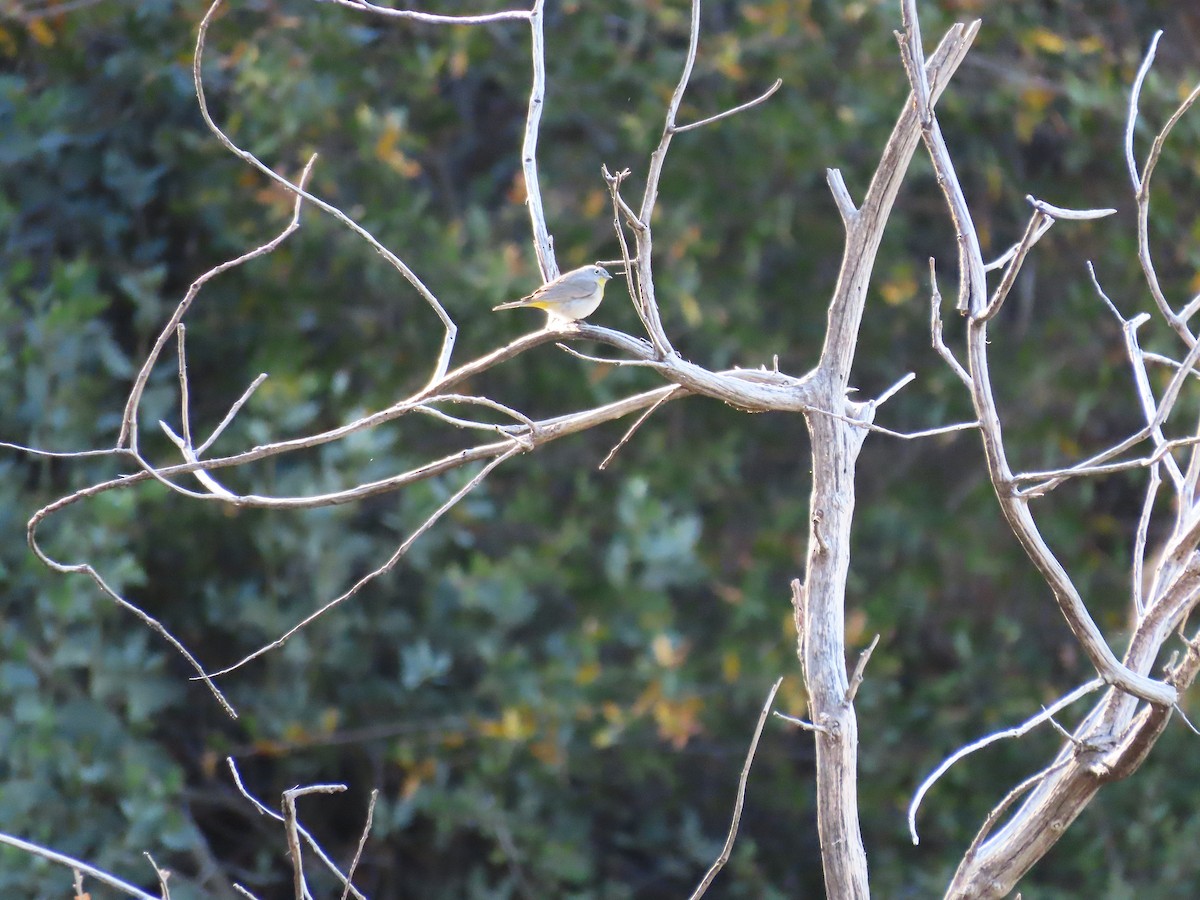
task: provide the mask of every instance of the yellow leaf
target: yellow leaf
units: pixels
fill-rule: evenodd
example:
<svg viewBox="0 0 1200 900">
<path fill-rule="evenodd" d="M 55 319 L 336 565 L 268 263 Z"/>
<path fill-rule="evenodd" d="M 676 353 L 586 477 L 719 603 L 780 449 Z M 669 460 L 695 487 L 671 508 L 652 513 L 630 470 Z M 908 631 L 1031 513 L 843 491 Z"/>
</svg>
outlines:
<svg viewBox="0 0 1200 900">
<path fill-rule="evenodd" d="M 1189 292 L 1193 294 L 1200 294 L 1200 271 L 1197 271 L 1192 277 L 1189 282 Z"/>
<path fill-rule="evenodd" d="M 1049 53 L 1062 54 L 1067 49 L 1068 43 L 1062 36 L 1043 28 L 1037 28 L 1028 33 L 1028 37 L 1031 43 L 1039 49 Z"/>
<path fill-rule="evenodd" d="M 30 34 L 34 41 L 44 47 L 52 46 L 56 41 L 56 37 L 53 31 L 44 19 L 36 18 L 31 20 L 27 23 L 27 27 Z"/>
<path fill-rule="evenodd" d="M 599 730 L 592 735 L 591 740 L 591 744 L 598 749 L 607 749 L 615 744 L 618 730 L 612 727 L 607 727 Z"/>
<path fill-rule="evenodd" d="M 376 157 L 405 178 L 414 178 L 421 174 L 422 168 L 420 164 L 408 157 L 397 145 L 403 132 L 402 127 L 398 120 L 389 119 L 377 140 L 374 148 Z"/>
<path fill-rule="evenodd" d="M 492 723 L 492 735 L 511 741 L 521 741 L 528 740 L 535 731 L 535 722 L 531 710 L 527 707 L 509 707 L 504 709 L 499 722 Z"/>
<path fill-rule="evenodd" d="M 741 667 L 740 655 L 733 651 L 726 651 L 723 655 L 721 660 L 722 676 L 727 683 L 731 683 L 736 681 L 740 675 Z"/>
<path fill-rule="evenodd" d="M 894 277 L 881 286 L 880 291 L 885 303 L 891 306 L 896 306 L 912 298 L 916 294 L 917 286 L 916 280 L 911 270 L 902 270 Z"/>
<path fill-rule="evenodd" d="M 1021 101 L 1031 112 L 1042 113 L 1047 109 L 1056 95 L 1053 90 L 1043 87 L 1030 87 L 1021 92 Z"/>
<path fill-rule="evenodd" d="M 702 700 L 698 697 L 693 696 L 677 700 L 663 698 L 655 704 L 652 712 L 660 737 L 666 739 L 677 749 L 684 747 L 691 738 L 701 733 L 703 729 L 699 721 L 699 713 L 702 707 Z"/>
<path fill-rule="evenodd" d="M 1021 103 L 1018 108 L 1015 120 L 1016 132 L 1022 141 L 1029 141 L 1036 126 L 1044 117 L 1045 112 L 1055 95 L 1052 91 L 1045 88 L 1031 87 L 1023 91 L 1020 97 Z"/>
<path fill-rule="evenodd" d="M 587 685 L 593 683 L 599 676 L 601 669 L 599 663 L 592 661 L 580 666 L 576 672 L 575 679 L 576 683 L 582 685 Z"/>
<path fill-rule="evenodd" d="M 411 766 L 405 775 L 401 788 L 401 795 L 403 799 L 410 799 L 422 785 L 432 780 L 436 773 L 437 765 L 435 759 L 424 759 Z"/>
<path fill-rule="evenodd" d="M 551 735 L 541 740 L 531 743 L 529 749 L 534 758 L 548 766 L 560 766 L 566 761 L 562 746 L 555 733 Z"/>
<path fill-rule="evenodd" d="M 689 293 L 684 293 L 679 298 L 680 308 L 686 324 L 691 327 L 696 327 L 703 321 L 703 314 L 700 306 L 695 296 Z"/>
<path fill-rule="evenodd" d="M 652 640 L 652 653 L 657 664 L 665 668 L 676 669 L 682 664 L 687 654 L 687 648 L 683 641 L 674 639 L 667 635 L 661 633 Z"/>
<path fill-rule="evenodd" d="M 661 697 L 662 693 L 660 684 L 656 681 L 651 681 L 643 690 L 632 706 L 631 710 L 632 716 L 637 717 L 646 714 Z"/>
<path fill-rule="evenodd" d="M 586 194 L 583 200 L 582 209 L 584 216 L 588 218 L 593 218 L 601 214 L 608 206 L 609 195 L 605 192 L 597 188 L 590 191 Z"/>
</svg>

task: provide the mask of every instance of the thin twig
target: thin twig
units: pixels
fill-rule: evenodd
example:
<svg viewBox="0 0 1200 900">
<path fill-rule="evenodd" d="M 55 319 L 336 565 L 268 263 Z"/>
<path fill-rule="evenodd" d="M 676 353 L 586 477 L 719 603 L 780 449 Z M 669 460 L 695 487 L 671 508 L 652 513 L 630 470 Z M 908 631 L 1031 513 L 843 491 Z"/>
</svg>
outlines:
<svg viewBox="0 0 1200 900">
<path fill-rule="evenodd" d="M 432 527 L 438 520 L 489 475 L 493 469 L 524 449 L 519 443 L 485 465 L 464 485 L 424 520 L 420 526 L 409 535 L 385 563 L 363 576 L 348 590 L 326 603 L 294 625 L 281 635 L 232 664 L 206 675 L 208 679 L 223 676 L 236 670 L 268 652 L 284 645 L 290 638 L 329 611 L 355 595 L 368 584 L 394 568 L 416 540 Z"/>
<path fill-rule="evenodd" d="M 869 645 L 860 655 L 849 682 L 845 697 L 847 703 L 853 703 L 864 678 L 865 669 L 882 636 L 877 633 Z"/>
<path fill-rule="evenodd" d="M 543 281 L 547 283 L 555 279 L 559 273 L 554 253 L 553 239 L 549 232 L 542 200 L 537 162 L 537 150 L 540 121 L 544 107 L 546 78 L 544 28 L 544 0 L 534 0 L 534 5 L 528 16 L 531 32 L 532 79 L 522 149 L 522 166 L 534 245 Z"/>
<path fill-rule="evenodd" d="M 856 220 L 859 214 L 859 210 L 855 205 L 840 170 L 836 168 L 828 168 L 826 172 L 826 180 L 843 223 L 846 228 L 850 228 Z"/>
<path fill-rule="evenodd" d="M 908 822 L 913 845 L 920 844 L 916 826 L 916 815 L 923 798 L 941 776 L 958 761 L 975 752 L 1000 740 L 1021 737 L 1050 718 L 1056 713 L 1104 685 L 1104 680 L 1096 678 L 1077 688 L 1023 723 L 1012 728 L 997 732 L 975 741 L 961 748 L 945 760 L 919 785 L 910 804 L 908 812 Z"/>
<path fill-rule="evenodd" d="M 268 377 L 267 373 L 260 373 L 251 383 L 229 410 L 210 435 L 196 450 L 197 457 L 202 456 L 220 436 L 257 389 Z"/>
<path fill-rule="evenodd" d="M 226 149 L 273 181 L 322 210 L 360 237 L 402 275 L 433 311 L 443 326 L 443 339 L 429 383 L 440 381 L 448 370 L 457 334 L 457 327 L 441 303 L 409 266 L 365 228 L 337 207 L 308 192 L 302 185 L 294 183 L 265 164 L 252 153 L 239 147 L 216 123 L 210 112 L 203 86 L 202 63 L 207 31 L 224 0 L 213 0 L 199 27 L 193 63 L 193 80 L 199 108 L 204 123 Z"/>
<path fill-rule="evenodd" d="M 190 452 L 192 443 L 189 408 L 190 404 L 186 357 L 186 325 L 181 321 L 176 328 L 178 353 L 178 375 L 180 386 L 180 411 L 182 438 L 185 449 Z"/>
<path fill-rule="evenodd" d="M 978 318 L 986 321 L 994 317 L 1000 310 L 1011 289 L 1028 253 L 1041 235 L 1045 234 L 1048 229 L 1047 215 L 1040 208 L 1035 210 L 1020 241 L 1005 268 L 999 284 L 984 309 L 979 313 Z"/>
<path fill-rule="evenodd" d="M 305 841 L 325 866 L 343 885 L 348 886 L 349 892 L 358 900 L 368 900 L 352 883 L 348 876 L 342 873 L 311 834 L 297 823 L 297 832 Z M 243 783 L 235 761 L 233 757 L 227 757 L 226 762 L 238 791 L 259 813 L 281 823 L 286 824 L 285 816 L 264 804 L 247 790 Z"/>
<path fill-rule="evenodd" d="M 1162 481 L 1158 465 L 1152 465 L 1149 470 L 1150 476 L 1139 517 L 1135 538 L 1132 561 L 1131 591 L 1135 611 L 1139 619 L 1144 615 L 1146 606 L 1143 586 L 1149 526 L 1158 490 Z"/>
<path fill-rule="evenodd" d="M 802 730 L 819 733 L 827 735 L 831 733 L 829 728 L 795 717 L 791 716 L 775 711 L 774 715 L 778 718 L 802 729 Z"/>
<path fill-rule="evenodd" d="M 143 854 L 147 859 L 154 870 L 159 880 L 161 900 L 170 900 L 170 894 L 168 884 L 170 872 L 158 866 L 152 855 L 148 851 Z"/>
<path fill-rule="evenodd" d="M 235 258 L 218 264 L 195 279 L 156 339 L 135 379 L 125 406 L 117 445 L 137 451 L 137 412 L 150 375 L 160 356 L 162 351 L 205 284 L 216 276 L 256 258 L 271 253 L 299 228 L 300 220 L 301 201 L 306 195 L 301 187 L 296 187 L 297 194 L 291 219 L 282 231 L 269 241 Z M 302 185 L 309 175 L 316 158 L 314 154 L 303 170 L 300 181 Z M 220 0 L 209 11 L 210 16 L 214 13 Z M 204 27 L 202 23 L 201 40 L 202 44 Z M 195 64 L 199 67 L 199 56 Z"/>
<path fill-rule="evenodd" d="M 1197 86 L 1181 103 L 1155 137 L 1141 173 L 1140 180 L 1134 178 L 1137 207 L 1137 231 L 1138 257 L 1146 283 L 1162 315 L 1189 348 L 1196 342 L 1185 320 L 1174 312 L 1160 285 L 1150 249 L 1149 224 L 1150 190 L 1151 180 L 1166 141 L 1174 127 L 1200 96 L 1200 86 Z M 1142 68 L 1147 70 L 1152 62 L 1160 31 L 1153 41 Z M 1131 100 L 1131 117 L 1136 117 L 1136 94 Z M 1128 154 L 1132 160 L 1132 136 L 1130 132 Z"/>
<path fill-rule="evenodd" d="M 1155 58 L 1158 43 L 1164 32 L 1160 29 L 1153 35 L 1142 63 L 1132 84 L 1126 120 L 1125 137 L 1124 143 L 1127 168 L 1135 194 L 1141 193 L 1142 185 L 1134 151 L 1134 135 L 1139 112 L 1138 106 L 1142 87 Z"/>
<path fill-rule="evenodd" d="M 728 860 L 738 833 L 748 778 L 763 728 L 783 678 L 779 677 L 773 685 L 761 710 L 739 780 L 739 784 L 732 817 L 726 840 L 721 852 L 692 894 L 690 900 L 699 900 Z"/>
<path fill-rule="evenodd" d="M 752 108 L 763 103 L 773 95 L 782 85 L 783 81 L 780 77 L 762 94 L 755 98 L 725 111 L 698 121 L 684 125 L 674 127 L 674 134 L 681 134 L 714 123 Z"/>
<path fill-rule="evenodd" d="M 111 887 L 139 900 L 162 900 L 103 870 L 70 856 L 8 834 L 0 831 L 0 844 L 11 846 L 25 853 L 45 859 L 53 863 L 72 869 L 77 873 L 81 872 Z M 77 884 L 83 883 L 77 878 Z"/>
<path fill-rule="evenodd" d="M 318 2 L 326 2 L 387 17 L 411 20 L 431 24 L 466 25 L 478 25 L 506 21 L 528 20 L 532 14 L 525 10 L 512 10 L 483 14 L 447 15 L 383 7 L 365 0 L 318 0 Z"/>
<path fill-rule="evenodd" d="M 1036 198 L 1031 195 L 1026 195 L 1025 200 L 1036 210 L 1053 219 L 1085 221 L 1104 218 L 1115 214 L 1119 211 L 1113 208 L 1078 209 L 1070 209 L 1056 206 Z"/>
<path fill-rule="evenodd" d="M 934 164 L 956 233 L 960 283 L 957 309 L 964 314 L 977 314 L 986 300 L 986 284 L 977 234 L 956 172 L 950 163 L 949 153 L 935 113 L 928 79 L 915 0 L 905 0 L 902 4 L 904 32 L 896 35 L 911 86 L 924 140 Z"/>
<path fill-rule="evenodd" d="M 666 393 L 654 404 L 645 410 L 626 431 L 619 441 L 610 449 L 608 453 L 598 466 L 598 470 L 602 471 L 606 469 L 618 453 L 630 440 L 643 423 L 658 409 L 669 400 L 675 398 L 675 391 L 683 392 L 682 388 L 675 387 L 671 393 Z"/>
<path fill-rule="evenodd" d="M 1036 773 L 1012 788 L 996 807 L 990 811 L 963 857 L 961 865 L 965 865 L 973 858 L 991 830 L 1011 805 L 1028 791 L 1056 772 L 1066 767 L 1070 759 L 1057 762 Z"/>
<path fill-rule="evenodd" d="M 340 900 L 347 900 L 350 892 L 354 874 L 360 861 L 372 827 L 373 816 L 379 793 L 379 789 L 373 789 L 370 795 L 366 818 L 354 856 L 346 874 L 347 880 Z"/>
<path fill-rule="evenodd" d="M 929 261 L 931 292 L 931 333 L 932 345 L 935 350 L 967 388 L 971 388 L 972 384 L 970 375 L 958 361 L 950 349 L 945 343 L 943 321 L 941 315 L 942 296 L 937 282 L 936 271 L 936 260 L 930 256 Z"/>
<path fill-rule="evenodd" d="M 315 793 L 337 793 L 346 791 L 345 785 L 337 784 L 322 784 L 293 788 L 283 791 L 282 807 L 286 835 L 293 868 L 293 881 L 294 895 L 297 899 L 312 900 L 312 896 L 307 885 L 303 870 L 303 861 L 300 842 L 300 831 L 296 803 L 297 798 Z"/>
</svg>

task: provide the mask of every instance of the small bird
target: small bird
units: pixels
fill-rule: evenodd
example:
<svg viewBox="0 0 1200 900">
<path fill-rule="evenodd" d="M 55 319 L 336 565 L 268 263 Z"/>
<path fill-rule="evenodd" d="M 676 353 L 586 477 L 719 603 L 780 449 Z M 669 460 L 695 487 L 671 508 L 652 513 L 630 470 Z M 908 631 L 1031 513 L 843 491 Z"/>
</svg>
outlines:
<svg viewBox="0 0 1200 900">
<path fill-rule="evenodd" d="M 586 265 L 565 273 L 545 284 L 526 297 L 496 306 L 494 311 L 525 307 L 542 309 L 547 312 L 550 320 L 557 319 L 570 322 L 584 319 L 598 308 L 602 300 L 605 287 L 612 275 L 600 265 Z"/>
</svg>

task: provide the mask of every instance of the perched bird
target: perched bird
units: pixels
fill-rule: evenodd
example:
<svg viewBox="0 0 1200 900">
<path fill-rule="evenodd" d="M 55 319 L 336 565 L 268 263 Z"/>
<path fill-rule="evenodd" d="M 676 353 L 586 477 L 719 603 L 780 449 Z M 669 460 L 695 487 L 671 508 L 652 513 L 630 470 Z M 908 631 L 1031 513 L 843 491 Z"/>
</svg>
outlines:
<svg viewBox="0 0 1200 900">
<path fill-rule="evenodd" d="M 527 307 L 541 309 L 547 312 L 550 319 L 558 319 L 569 322 L 584 319 L 600 305 L 606 284 L 612 277 L 606 269 L 598 265 L 586 265 L 565 273 L 545 284 L 526 297 L 496 306 L 493 310 L 502 310 Z"/>
</svg>

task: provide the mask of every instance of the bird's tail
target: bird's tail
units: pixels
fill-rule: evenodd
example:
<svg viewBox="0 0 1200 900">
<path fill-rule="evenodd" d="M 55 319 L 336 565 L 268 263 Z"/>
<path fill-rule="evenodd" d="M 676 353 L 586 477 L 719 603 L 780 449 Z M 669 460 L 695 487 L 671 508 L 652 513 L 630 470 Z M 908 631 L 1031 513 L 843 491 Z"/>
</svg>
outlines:
<svg viewBox="0 0 1200 900">
<path fill-rule="evenodd" d="M 507 302 L 493 307 L 493 311 L 498 311 L 522 307 L 528 305 L 529 297 L 525 297 L 518 300 Z"/>
</svg>

